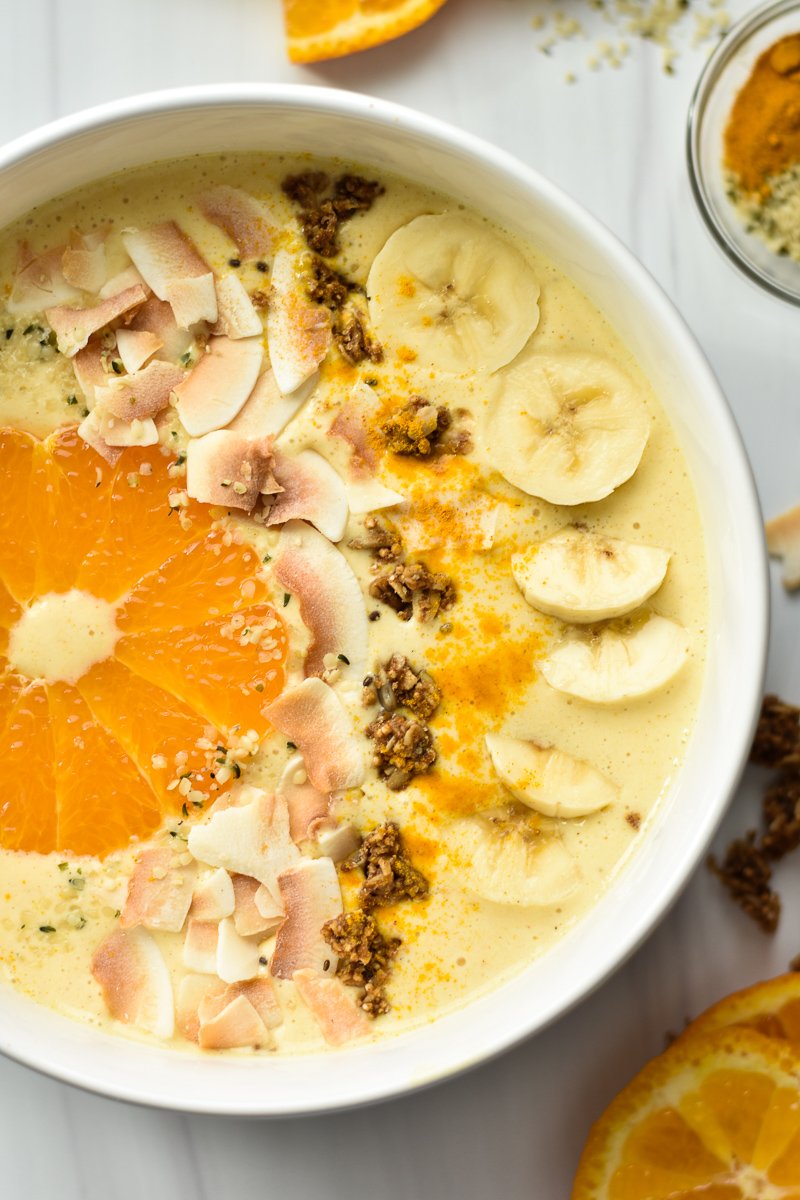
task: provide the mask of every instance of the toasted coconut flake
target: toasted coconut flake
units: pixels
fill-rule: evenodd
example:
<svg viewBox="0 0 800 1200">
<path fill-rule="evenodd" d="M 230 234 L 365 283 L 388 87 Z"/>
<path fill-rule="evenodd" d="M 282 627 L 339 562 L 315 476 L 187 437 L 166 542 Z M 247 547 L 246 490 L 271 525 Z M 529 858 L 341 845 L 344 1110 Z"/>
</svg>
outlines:
<svg viewBox="0 0 800 1200">
<path fill-rule="evenodd" d="M 351 721 L 335 692 L 319 678 L 308 678 L 295 687 L 290 688 L 264 709 L 264 714 L 273 726 L 295 743 L 303 757 L 310 781 L 321 792 L 325 793 L 361 786 L 365 773 L 362 751 L 353 733 Z"/>
<path fill-rule="evenodd" d="M 48 306 L 73 304 L 81 299 L 80 291 L 67 282 L 63 274 L 62 261 L 66 246 L 60 245 L 36 257 L 27 242 L 23 241 L 18 248 L 17 262 L 10 296 L 8 300 L 8 310 L 15 315 L 30 315 L 41 312 Z"/>
<path fill-rule="evenodd" d="M 223 867 L 233 873 L 248 875 L 257 879 L 277 898 L 277 875 L 299 859 L 299 853 L 290 836 L 288 811 L 284 799 L 253 787 L 245 787 L 238 791 L 245 803 L 222 809 L 216 807 L 207 822 L 193 826 L 189 834 L 188 847 L 194 857 L 211 866 Z"/>
<path fill-rule="evenodd" d="M 97 388 L 106 387 L 110 379 L 104 368 L 101 346 L 98 341 L 90 341 L 85 348 L 77 352 L 72 361 L 77 383 L 87 402 L 87 406 L 91 408 L 95 402 Z"/>
<path fill-rule="evenodd" d="M 255 899 L 256 894 L 263 886 L 259 881 L 249 876 L 234 874 L 232 880 L 235 896 L 235 910 L 233 916 L 236 932 L 242 937 L 251 937 L 257 935 L 262 935 L 276 926 L 282 918 L 282 914 L 276 913 L 270 917 L 265 917 L 256 904 Z"/>
<path fill-rule="evenodd" d="M 99 293 L 107 278 L 105 247 L 105 236 L 101 234 L 82 235 L 76 232 L 72 236 L 69 244 L 64 250 L 62 257 L 62 267 L 63 275 L 67 283 L 81 290 L 92 293 Z"/>
<path fill-rule="evenodd" d="M 307 520 L 332 542 L 338 542 L 344 535 L 348 517 L 347 494 L 340 476 L 321 455 L 312 450 L 305 450 L 292 457 L 282 453 L 276 454 L 273 472 L 276 480 L 283 490 L 277 494 L 269 511 L 267 525 L 283 524 L 292 519 Z"/>
<path fill-rule="evenodd" d="M 190 919 L 205 921 L 219 920 L 234 913 L 235 897 L 233 885 L 230 875 L 224 869 L 220 868 L 210 874 L 195 887 L 189 912 Z"/>
<path fill-rule="evenodd" d="M 219 430 L 190 441 L 187 448 L 186 490 L 189 496 L 202 502 L 251 512 L 263 493 L 271 491 L 273 484 L 273 456 L 271 439 L 250 440 L 230 430 Z"/>
<path fill-rule="evenodd" d="M 183 947 L 183 962 L 188 969 L 194 972 L 213 975 L 217 974 L 217 958 L 219 931 L 218 922 L 211 920 L 199 920 L 190 917 L 187 924 Z"/>
<path fill-rule="evenodd" d="M 119 461 L 122 451 L 109 445 L 103 438 L 99 420 L 92 410 L 78 427 L 77 432 L 84 442 L 97 452 L 109 465 L 113 466 Z"/>
<path fill-rule="evenodd" d="M 291 836 L 296 843 L 309 839 L 311 825 L 328 815 L 330 799 L 328 794 L 318 791 L 309 780 L 302 754 L 295 754 L 290 758 L 285 767 L 276 787 L 276 792 L 284 797 L 288 807 Z"/>
<path fill-rule="evenodd" d="M 312 839 L 320 855 L 328 857 L 335 863 L 339 863 L 350 857 L 357 849 L 361 842 L 361 836 L 357 828 L 349 823 L 338 824 L 332 821 L 323 820 L 314 824 L 310 831 Z"/>
<path fill-rule="evenodd" d="M 208 220 L 222 229 L 236 246 L 243 259 L 266 259 L 271 255 L 274 237 L 278 230 L 279 222 L 269 207 L 245 191 L 226 185 L 220 185 L 201 194 L 198 199 L 202 211 Z"/>
<path fill-rule="evenodd" d="M 99 290 L 98 299 L 104 300 L 136 285 L 141 286 L 150 299 L 151 291 L 138 271 L 133 265 L 129 265 L 117 274 L 106 281 Z"/>
<path fill-rule="evenodd" d="M 347 496 L 348 506 L 353 515 L 367 514 L 405 503 L 405 497 L 401 494 L 384 486 L 375 478 L 370 478 L 360 475 L 356 477 L 351 472 L 344 478 L 344 484 Z"/>
<path fill-rule="evenodd" d="M 258 974 L 259 964 L 259 951 L 257 941 L 251 938 L 244 938 L 237 933 L 233 918 L 223 918 L 218 925 L 219 934 L 217 946 L 216 974 L 227 983 L 234 983 L 238 981 L 253 979 Z"/>
<path fill-rule="evenodd" d="M 312 395 L 317 383 L 316 375 L 289 396 L 282 396 L 271 368 L 267 369 L 258 379 L 254 388 L 243 407 L 227 428 L 248 437 L 263 437 L 280 434 Z"/>
<path fill-rule="evenodd" d="M 136 419 L 125 421 L 119 418 L 103 414 L 96 409 L 89 415 L 97 419 L 101 439 L 110 447 L 144 447 L 157 444 L 159 440 L 158 430 L 152 418 Z"/>
<path fill-rule="evenodd" d="M 270 361 L 280 392 L 290 394 L 311 378 L 327 354 L 331 344 L 330 314 L 328 310 L 309 301 L 306 294 L 304 281 L 292 255 L 286 249 L 280 249 L 275 256 L 271 280 L 270 304 L 267 315 L 267 330 Z"/>
<path fill-rule="evenodd" d="M 272 980 L 267 976 L 260 976 L 256 979 L 229 984 L 226 988 L 225 995 L 228 1002 L 242 994 L 253 1006 L 268 1029 L 276 1028 L 283 1022 L 283 1015 Z"/>
<path fill-rule="evenodd" d="M 291 979 L 297 970 L 313 969 L 317 975 L 335 974 L 338 959 L 322 935 L 322 927 L 327 921 L 332 920 L 342 912 L 342 898 L 336 869 L 330 858 L 302 859 L 297 865 L 283 872 L 277 879 L 286 914 L 285 919 L 278 929 L 270 968 L 273 975 L 283 979 Z"/>
<path fill-rule="evenodd" d="M 284 525 L 273 564 L 274 575 L 280 584 L 298 600 L 302 620 L 312 635 L 305 659 L 305 674 L 322 676 L 326 668 L 326 656 L 332 655 L 347 677 L 361 679 L 366 672 L 368 655 L 368 618 L 360 585 L 347 560 L 325 537 L 305 523 L 293 521 Z"/>
<path fill-rule="evenodd" d="M 184 378 L 184 372 L 172 364 L 156 360 L 141 370 L 129 375 L 110 378 L 105 387 L 96 391 L 96 412 L 100 417 L 113 416 L 125 421 L 140 420 L 158 415 L 168 405 L 171 394 Z"/>
<path fill-rule="evenodd" d="M 127 930 L 116 929 L 99 945 L 93 956 L 91 966 L 92 974 L 100 986 L 107 1009 L 114 1019 L 131 1024 L 164 1039 L 170 1038 L 174 1031 L 174 1008 L 171 982 L 165 962 L 153 938 L 141 928 Z"/>
<path fill-rule="evenodd" d="M 207 275 L 211 270 L 193 243 L 174 221 L 167 221 L 142 230 L 130 229 L 122 234 L 123 243 L 134 264 L 148 285 L 160 300 L 169 300 L 168 289 L 173 282 Z"/>
<path fill-rule="evenodd" d="M 176 1026 L 187 1040 L 197 1042 L 200 1028 L 199 1008 L 204 1000 L 213 996 L 221 996 L 226 991 L 226 985 L 216 978 L 208 975 L 189 974 L 183 977 L 178 987 L 175 1014 Z"/>
<path fill-rule="evenodd" d="M 177 325 L 186 330 L 202 321 L 214 324 L 218 318 L 218 304 L 213 273 L 209 271 L 202 275 L 189 278 L 172 279 L 166 286 L 166 298 L 171 305 Z"/>
<path fill-rule="evenodd" d="M 263 348 L 260 339 L 253 338 L 234 341 L 226 337 L 212 337 L 209 342 L 206 352 L 182 383 L 176 388 L 178 414 L 187 431 L 193 438 L 224 428 L 240 411 L 254 388 L 263 360 Z"/>
<path fill-rule="evenodd" d="M 771 556 L 781 559 L 783 568 L 782 581 L 785 588 L 791 591 L 800 588 L 800 504 L 767 522 L 765 526 L 768 550 Z"/>
<path fill-rule="evenodd" d="M 125 370 L 129 374 L 137 373 L 163 346 L 163 341 L 157 335 L 144 330 L 119 329 L 116 336 L 118 354 Z"/>
<path fill-rule="evenodd" d="M 170 305 L 154 296 L 150 296 L 146 302 L 133 318 L 128 327 L 131 332 L 146 332 L 160 339 L 163 347 L 158 351 L 159 357 L 175 363 L 187 352 L 193 341 L 192 333 L 179 327 L 176 321 Z"/>
<path fill-rule="evenodd" d="M 198 1042 L 202 1049 L 217 1050 L 243 1048 L 262 1048 L 271 1045 L 271 1037 L 252 1004 L 243 996 L 239 996 L 228 1004 L 222 1012 L 211 1020 L 199 1026 Z"/>
<path fill-rule="evenodd" d="M 370 1022 L 361 1009 L 357 1007 L 354 996 L 338 979 L 320 976 L 310 968 L 295 972 L 293 979 L 302 1000 L 311 1011 L 317 1022 L 326 1041 L 333 1046 L 340 1046 L 356 1038 L 365 1036 L 371 1032 Z"/>
<path fill-rule="evenodd" d="M 93 307 L 82 309 L 60 306 L 49 308 L 44 312 L 48 322 L 55 333 L 59 350 L 67 357 L 72 357 L 85 346 L 92 335 L 142 305 L 146 299 L 146 293 L 138 284 L 108 298 Z"/>
<path fill-rule="evenodd" d="M 232 273 L 217 280 L 216 291 L 218 306 L 218 325 L 214 332 L 235 339 L 262 335 L 263 329 L 261 319 L 239 277 Z"/>
<path fill-rule="evenodd" d="M 352 451 L 350 464 L 352 475 L 355 479 L 372 479 L 380 457 L 376 447 L 369 438 L 368 431 L 378 406 L 375 394 L 370 387 L 359 380 L 353 387 L 348 399 L 338 412 L 329 429 L 330 434 L 345 441 Z"/>
<path fill-rule="evenodd" d="M 255 905 L 262 918 L 269 923 L 270 929 L 275 927 L 283 918 L 285 914 L 281 903 L 269 889 L 262 884 L 255 893 L 254 898 Z M 277 879 L 273 887 L 277 894 Z"/>
<path fill-rule="evenodd" d="M 183 867 L 175 866 L 172 851 L 168 848 L 156 848 L 142 851 L 138 857 L 128 883 L 127 899 L 120 917 L 120 928 L 127 929 L 140 925 L 147 929 L 178 932 L 182 929 L 191 903 L 192 873 Z"/>
</svg>

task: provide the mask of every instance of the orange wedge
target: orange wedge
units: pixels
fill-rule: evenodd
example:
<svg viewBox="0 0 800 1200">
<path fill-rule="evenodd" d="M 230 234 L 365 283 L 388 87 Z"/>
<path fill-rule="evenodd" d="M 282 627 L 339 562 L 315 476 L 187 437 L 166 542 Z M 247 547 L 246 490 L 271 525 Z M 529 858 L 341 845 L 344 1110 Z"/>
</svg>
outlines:
<svg viewBox="0 0 800 1200">
<path fill-rule="evenodd" d="M 755 1200 L 756 1196 L 778 1200 L 800 1200 L 800 1065 L 790 1046 L 748 1029 L 734 1028 L 679 1038 L 668 1051 L 651 1061 L 611 1104 L 592 1129 L 573 1184 L 572 1200 Z"/>
<path fill-rule="evenodd" d="M 1 429 L 0 468 L 6 495 L 0 514 L 0 757 L 5 771 L 0 807 L 0 846 L 13 850 L 103 855 L 153 833 L 170 813 L 196 814 L 241 772 L 234 753 L 243 736 L 250 745 L 269 728 L 261 709 L 282 691 L 287 643 L 285 626 L 269 602 L 269 589 L 256 551 L 213 523 L 211 510 L 180 496 L 182 481 L 159 446 L 126 451 L 116 468 L 109 467 L 68 428 L 42 442 L 20 431 Z M 28 678 L 5 655 L 14 654 L 13 633 L 18 621 L 41 599 L 76 591 L 112 606 L 116 640 L 105 657 L 89 655 L 79 677 Z"/>
<path fill-rule="evenodd" d="M 287 50 L 290 61 L 297 63 L 309 63 L 342 56 L 383 44 L 420 26 L 442 7 L 446 0 L 283 0 Z"/>
<path fill-rule="evenodd" d="M 800 972 L 794 972 L 761 982 L 726 997 L 704 1012 L 689 1025 L 682 1038 L 735 1026 L 752 1029 L 770 1038 L 789 1043 L 800 1061 Z"/>
</svg>

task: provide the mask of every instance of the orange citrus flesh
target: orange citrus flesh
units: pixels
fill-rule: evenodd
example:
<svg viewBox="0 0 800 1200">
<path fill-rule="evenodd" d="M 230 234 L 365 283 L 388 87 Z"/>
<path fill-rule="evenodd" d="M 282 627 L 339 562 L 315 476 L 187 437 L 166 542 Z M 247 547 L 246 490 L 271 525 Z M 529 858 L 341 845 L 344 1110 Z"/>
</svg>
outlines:
<svg viewBox="0 0 800 1200">
<path fill-rule="evenodd" d="M 734 1028 L 678 1039 L 669 1050 L 650 1062 L 614 1100 L 592 1129 L 573 1184 L 572 1200 L 746 1200 L 763 1196 L 775 1200 L 800 1200 L 800 1064 L 790 1047 L 749 1029 Z"/>
<path fill-rule="evenodd" d="M 735 1026 L 751 1028 L 768 1037 L 788 1042 L 800 1058 L 800 972 L 794 972 L 761 982 L 726 997 L 700 1015 L 686 1030 L 682 1037 Z"/>
<path fill-rule="evenodd" d="M 283 0 L 287 50 L 290 61 L 298 63 L 309 63 L 337 57 L 376 46 L 407 33 L 425 22 L 444 4 L 445 0 Z"/>
<path fill-rule="evenodd" d="M 0 759 L 6 772 L 0 806 L 0 846 L 15 850 L 104 855 L 156 830 L 166 815 L 188 805 L 193 812 L 215 797 L 237 773 L 228 768 L 222 784 L 216 777 L 235 738 L 253 731 L 260 737 L 269 728 L 261 709 L 282 690 L 287 646 L 285 627 L 270 604 L 258 554 L 212 524 L 211 510 L 195 503 L 173 506 L 182 481 L 170 477 L 170 460 L 159 447 L 127 450 L 112 469 L 68 428 L 41 442 L 27 434 L 0 429 L 0 469 L 6 488 L 0 515 Z M 76 588 L 115 605 L 118 638 L 112 656 L 88 668 L 78 682 L 28 680 L 15 672 L 5 657 L 11 628 L 27 606 L 43 596 Z"/>
</svg>

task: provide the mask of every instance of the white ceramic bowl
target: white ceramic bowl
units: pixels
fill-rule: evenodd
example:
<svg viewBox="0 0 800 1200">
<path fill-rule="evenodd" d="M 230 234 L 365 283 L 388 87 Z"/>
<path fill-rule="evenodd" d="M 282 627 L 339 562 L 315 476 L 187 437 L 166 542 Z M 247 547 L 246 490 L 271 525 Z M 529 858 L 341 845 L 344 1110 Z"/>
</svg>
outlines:
<svg viewBox="0 0 800 1200">
<path fill-rule="evenodd" d="M 605 979 L 643 940 L 676 897 L 702 855 L 738 780 L 749 746 L 761 695 L 768 621 L 767 575 L 760 514 L 750 469 L 730 412 L 705 360 L 679 315 L 647 273 L 605 228 L 535 172 L 484 142 L 415 112 L 354 94 L 306 87 L 243 85 L 199 88 L 153 94 L 104 106 L 52 124 L 0 151 L 0 226 L 53 195 L 126 167 L 198 152 L 230 150 L 295 151 L 346 158 L 438 188 L 481 210 L 501 225 L 529 236 L 608 316 L 652 380 L 679 435 L 694 482 L 706 534 L 710 591 L 708 666 L 700 710 L 684 764 L 634 857 L 586 918 L 545 955 L 499 989 L 426 1027 L 374 1046 L 289 1058 L 222 1058 L 191 1055 L 108 1036 L 36 1005 L 7 986 L 0 987 L 0 1051 L 62 1080 L 118 1098 L 182 1110 L 234 1114 L 283 1115 L 327 1110 L 369 1102 L 432 1083 L 498 1053 L 557 1018 Z"/>
</svg>

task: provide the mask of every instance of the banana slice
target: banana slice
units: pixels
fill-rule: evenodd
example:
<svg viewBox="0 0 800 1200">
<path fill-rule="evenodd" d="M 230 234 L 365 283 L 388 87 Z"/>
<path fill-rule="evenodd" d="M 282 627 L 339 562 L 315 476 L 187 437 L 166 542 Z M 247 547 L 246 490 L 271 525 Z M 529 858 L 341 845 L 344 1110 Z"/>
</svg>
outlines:
<svg viewBox="0 0 800 1200">
<path fill-rule="evenodd" d="M 584 816 L 609 806 L 617 799 L 618 790 L 614 784 L 588 764 L 554 748 L 541 746 L 534 742 L 496 734 L 487 734 L 485 740 L 495 771 L 517 800 L 545 816 L 557 818 L 574 818 Z"/>
<path fill-rule="evenodd" d="M 549 684 L 557 690 L 596 704 L 609 704 L 644 696 L 659 689 L 675 676 L 685 663 L 688 652 L 689 640 L 686 630 L 677 623 L 657 615 L 652 615 L 645 621 L 589 630 L 562 643 L 541 663 L 542 674 Z"/>
<path fill-rule="evenodd" d="M 450 832 L 448 842 L 454 864 L 462 871 L 467 889 L 483 899 L 500 904 L 524 906 L 547 906 L 561 902 L 574 890 L 581 877 L 574 859 L 557 836 L 541 834 L 514 821 L 476 817 L 457 822 Z"/>
<path fill-rule="evenodd" d="M 587 532 L 569 527 L 548 539 L 513 555 L 511 561 L 513 577 L 529 604 L 543 613 L 574 623 L 589 623 L 624 615 L 640 605 L 662 585 L 670 558 L 668 551 Z"/>
<path fill-rule="evenodd" d="M 502 390 L 489 418 L 487 429 L 488 451 L 493 464 L 507 480 L 527 493 L 555 504 L 574 505 L 601 500 L 630 478 L 638 468 L 649 434 L 650 420 L 632 380 L 600 355 L 576 354 L 531 356 L 507 372 Z"/>
<path fill-rule="evenodd" d="M 494 371 L 514 359 L 539 324 L 539 283 L 516 249 L 482 225 L 464 217 L 447 213 L 417 217 L 391 235 L 373 262 L 367 282 L 370 319 L 380 340 L 407 347 L 421 360 L 447 372 L 458 373 L 473 370 Z"/>
</svg>

